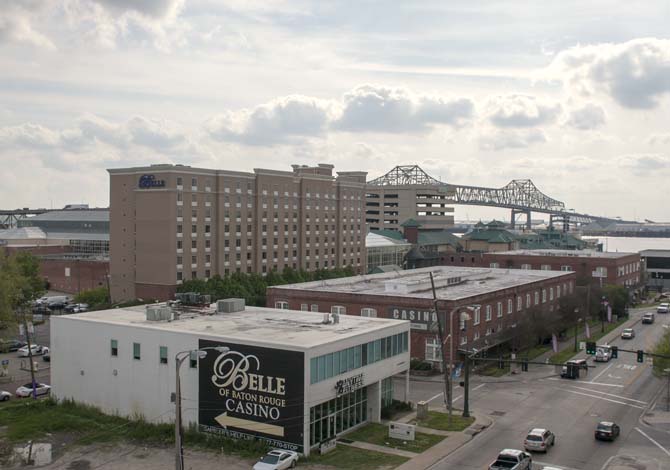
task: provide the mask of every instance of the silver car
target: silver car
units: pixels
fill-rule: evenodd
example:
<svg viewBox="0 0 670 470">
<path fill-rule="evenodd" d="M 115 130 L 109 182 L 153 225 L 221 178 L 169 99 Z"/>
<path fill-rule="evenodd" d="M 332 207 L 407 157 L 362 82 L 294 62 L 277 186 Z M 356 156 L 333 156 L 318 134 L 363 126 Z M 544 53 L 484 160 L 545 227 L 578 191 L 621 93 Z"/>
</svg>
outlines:
<svg viewBox="0 0 670 470">
<path fill-rule="evenodd" d="M 635 337 L 635 331 L 631 328 L 626 328 L 622 330 L 621 334 L 621 338 L 624 339 L 631 339 Z"/>
<path fill-rule="evenodd" d="M 547 429 L 539 428 L 535 428 L 530 430 L 524 442 L 525 451 L 534 451 L 547 452 L 549 447 L 555 445 L 555 435 Z"/>
</svg>

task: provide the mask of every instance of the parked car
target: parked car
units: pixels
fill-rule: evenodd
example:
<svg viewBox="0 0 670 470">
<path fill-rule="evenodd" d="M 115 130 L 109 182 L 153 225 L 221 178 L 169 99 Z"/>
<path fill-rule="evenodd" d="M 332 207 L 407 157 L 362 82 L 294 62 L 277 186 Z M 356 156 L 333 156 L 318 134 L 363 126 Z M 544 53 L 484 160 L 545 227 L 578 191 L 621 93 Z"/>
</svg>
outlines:
<svg viewBox="0 0 670 470">
<path fill-rule="evenodd" d="M 67 313 L 79 313 L 88 311 L 89 305 L 84 303 L 75 303 L 73 304 L 69 304 L 65 306 L 64 311 Z"/>
<path fill-rule="evenodd" d="M 40 355 L 44 354 L 44 352 L 48 351 L 48 348 L 36 344 L 32 344 L 30 349 L 33 356 L 36 355 Z M 18 357 L 28 357 L 30 356 L 27 344 L 18 350 Z"/>
<path fill-rule="evenodd" d="M 640 321 L 644 324 L 650 324 L 654 323 L 655 318 L 654 313 L 644 313 L 642 317 L 642 321 Z"/>
<path fill-rule="evenodd" d="M 16 352 L 27 344 L 26 342 L 18 340 L 0 340 L 0 352 Z"/>
<path fill-rule="evenodd" d="M 0 401 L 6 401 L 10 400 L 11 396 L 11 393 L 8 392 L 3 390 L 0 390 Z"/>
<path fill-rule="evenodd" d="M 618 437 L 620 433 L 620 429 L 618 425 L 613 422 L 603 421 L 598 423 L 595 432 L 595 440 L 608 440 L 613 441 Z"/>
<path fill-rule="evenodd" d="M 32 396 L 33 390 L 32 383 L 28 383 L 16 389 L 16 396 L 20 398 Z M 49 395 L 51 387 L 49 385 L 41 383 L 36 383 L 35 392 L 36 390 L 36 395 Z"/>
<path fill-rule="evenodd" d="M 622 330 L 621 334 L 621 338 L 624 339 L 633 339 L 635 336 L 635 331 L 631 328 L 626 328 Z"/>
<path fill-rule="evenodd" d="M 497 459 L 488 466 L 489 470 L 532 470 L 532 458 L 529 453 L 515 449 L 504 449 L 499 454 Z"/>
<path fill-rule="evenodd" d="M 298 455 L 296 452 L 288 450 L 279 450 L 275 449 L 270 451 L 264 456 L 253 466 L 253 470 L 282 470 L 295 467 L 298 461 Z"/>
<path fill-rule="evenodd" d="M 657 307 L 656 312 L 656 313 L 663 314 L 665 314 L 669 312 L 670 310 L 670 304 L 668 303 L 662 303 Z"/>
<path fill-rule="evenodd" d="M 541 428 L 535 428 L 530 430 L 524 441 L 524 447 L 526 451 L 541 451 L 546 453 L 549 447 L 555 445 L 555 435 L 550 430 Z"/>
<path fill-rule="evenodd" d="M 42 356 L 44 362 L 50 362 L 50 352 L 49 348 L 43 348 L 47 351 L 45 351 Z"/>
</svg>

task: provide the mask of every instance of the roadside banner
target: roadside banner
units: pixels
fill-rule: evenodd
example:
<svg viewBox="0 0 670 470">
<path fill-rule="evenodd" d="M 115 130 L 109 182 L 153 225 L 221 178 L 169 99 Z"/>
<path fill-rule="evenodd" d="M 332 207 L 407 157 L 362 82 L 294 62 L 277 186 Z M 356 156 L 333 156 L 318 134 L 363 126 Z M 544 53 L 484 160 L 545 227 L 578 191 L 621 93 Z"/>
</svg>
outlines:
<svg viewBox="0 0 670 470">
<path fill-rule="evenodd" d="M 588 323 L 589 322 L 586 322 L 585 327 L 585 335 L 587 339 L 590 339 L 591 336 L 590 331 L 590 327 Z"/>
<path fill-rule="evenodd" d="M 553 351 L 554 353 L 558 353 L 558 342 L 557 338 L 555 334 L 552 334 L 552 345 Z"/>
<path fill-rule="evenodd" d="M 610 322 L 612 321 L 612 310 L 611 305 L 608 305 L 607 308 L 607 321 Z"/>
</svg>

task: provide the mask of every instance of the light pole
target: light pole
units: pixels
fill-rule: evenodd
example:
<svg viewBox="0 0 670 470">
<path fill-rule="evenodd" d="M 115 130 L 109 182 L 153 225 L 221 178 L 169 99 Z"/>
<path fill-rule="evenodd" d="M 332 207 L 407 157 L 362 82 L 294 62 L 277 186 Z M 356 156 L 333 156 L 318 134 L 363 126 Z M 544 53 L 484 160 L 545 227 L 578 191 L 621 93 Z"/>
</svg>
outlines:
<svg viewBox="0 0 670 470">
<path fill-rule="evenodd" d="M 453 408 L 453 360 L 454 350 L 453 346 L 454 338 L 453 317 L 455 313 L 462 309 L 474 311 L 476 307 L 472 306 L 466 306 L 464 307 L 456 307 L 450 312 L 449 319 L 449 335 L 450 351 L 449 360 L 448 403 L 448 423 L 450 427 L 451 425 Z M 461 312 L 459 320 L 463 323 L 471 318 L 467 313 Z"/>
<path fill-rule="evenodd" d="M 578 352 L 578 339 L 579 323 L 580 323 L 582 319 L 577 317 L 577 321 L 575 325 L 575 335 L 574 348 L 574 352 Z M 580 310 L 576 307 L 574 310 L 575 316 L 577 316 Z"/>
<path fill-rule="evenodd" d="M 176 458 L 175 465 L 176 470 L 184 470 L 183 455 L 181 408 L 180 371 L 181 364 L 194 353 L 199 360 L 207 356 L 207 350 L 214 350 L 220 353 L 228 352 L 230 348 L 221 346 L 219 347 L 207 347 L 198 349 L 181 351 L 175 355 L 176 375 L 175 402 L 175 444 Z"/>
</svg>

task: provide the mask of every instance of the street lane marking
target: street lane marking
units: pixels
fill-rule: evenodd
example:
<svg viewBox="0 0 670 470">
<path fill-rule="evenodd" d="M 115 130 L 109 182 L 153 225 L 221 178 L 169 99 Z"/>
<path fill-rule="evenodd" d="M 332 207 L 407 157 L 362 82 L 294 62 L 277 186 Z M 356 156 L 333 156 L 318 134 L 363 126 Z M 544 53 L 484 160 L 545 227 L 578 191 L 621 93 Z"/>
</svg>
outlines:
<svg viewBox="0 0 670 470">
<path fill-rule="evenodd" d="M 428 400 L 425 402 L 428 403 L 439 397 L 443 395 L 443 392 L 441 392 L 439 393 Z"/>
<path fill-rule="evenodd" d="M 578 381 L 577 383 L 584 385 L 591 385 L 606 386 L 613 387 L 624 388 L 624 385 L 616 384 L 599 383 L 595 382 L 583 381 Z M 564 381 L 564 379 L 554 378 L 550 378 L 547 380 L 560 381 Z"/>
<path fill-rule="evenodd" d="M 615 364 L 613 363 L 612 363 L 608 366 L 591 380 L 591 383 L 593 383 L 603 374 L 611 367 Z"/>
<path fill-rule="evenodd" d="M 577 469 L 560 465 L 553 463 L 542 462 L 534 460 L 533 459 L 533 463 L 538 464 L 544 467 L 548 466 L 549 467 L 556 468 L 564 470 L 580 470 L 582 469 Z"/>
<path fill-rule="evenodd" d="M 591 392 L 614 397 L 627 400 L 630 401 L 636 402 L 645 405 L 649 403 L 642 401 L 626 397 L 603 392 L 597 390 L 593 390 L 575 386 L 571 386 L 577 389 Z"/>
<path fill-rule="evenodd" d="M 601 400 L 615 403 L 625 405 L 636 408 L 641 409 L 646 409 L 642 406 L 641 406 L 625 402 L 603 397 L 601 396 L 588 394 L 572 390 L 566 389 L 562 389 L 567 392 L 585 396 L 598 399 Z"/>
<path fill-rule="evenodd" d="M 665 453 L 669 456 L 670 456 L 670 451 L 669 451 L 662 446 L 655 440 L 644 432 L 640 429 L 640 428 L 636 427 L 634 428 L 651 442 L 654 444 Z"/>
<path fill-rule="evenodd" d="M 610 378 L 615 379 L 619 380 L 617 379 L 621 379 L 624 377 L 618 376 L 613 376 L 612 374 L 608 374 L 607 377 Z"/>
</svg>

